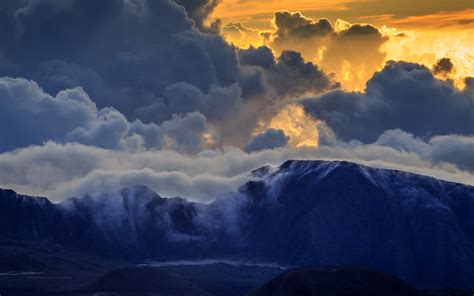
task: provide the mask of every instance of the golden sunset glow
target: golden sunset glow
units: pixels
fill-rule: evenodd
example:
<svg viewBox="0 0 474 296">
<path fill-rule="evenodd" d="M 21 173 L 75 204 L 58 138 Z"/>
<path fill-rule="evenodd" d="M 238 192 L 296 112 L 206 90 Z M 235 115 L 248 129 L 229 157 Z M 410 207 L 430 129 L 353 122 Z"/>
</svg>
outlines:
<svg viewBox="0 0 474 296">
<path fill-rule="evenodd" d="M 463 78 L 474 75 L 474 28 L 468 30 L 460 31 L 448 30 L 440 34 L 439 31 L 432 30 L 404 31 L 402 37 L 393 37 L 385 44 L 384 49 L 387 53 L 387 59 L 396 60 L 402 60 L 424 64 L 429 67 L 435 64 L 437 60 L 446 57 L 450 58 L 454 65 L 454 72 L 449 74 L 448 78 L 453 79 L 458 87 L 463 88 Z"/>
<path fill-rule="evenodd" d="M 240 48 L 267 46 L 273 51 L 277 58 L 283 50 L 299 51 L 305 60 L 313 63 L 327 73 L 331 73 L 345 91 L 363 91 L 368 80 L 390 60 L 412 62 L 422 64 L 431 69 L 441 58 L 447 58 L 453 63 L 453 70 L 448 73 L 434 73 L 439 79 L 451 79 L 458 89 L 463 89 L 465 77 L 474 76 L 474 11 L 472 1 L 421 1 L 415 0 L 410 3 L 392 0 L 365 1 L 360 0 L 346 1 L 257 1 L 223 0 L 214 12 L 213 17 L 221 19 L 223 24 L 221 33 L 227 41 Z M 289 146 L 318 146 L 318 137 L 313 128 L 318 122 L 305 114 L 303 108 L 291 104 L 283 108 L 270 120 L 263 120 L 253 133 L 257 134 L 269 128 L 281 129 L 291 138 Z M 355 24 L 371 27 L 378 31 L 378 35 L 370 31 L 358 35 L 348 31 Z M 328 19 L 333 29 L 333 35 L 316 33 L 323 19 Z M 276 13 L 287 11 L 277 19 Z"/>
<path fill-rule="evenodd" d="M 299 105 L 289 104 L 279 110 L 278 114 L 273 117 L 268 123 L 261 122 L 259 127 L 254 132 L 254 134 L 259 134 L 270 128 L 282 130 L 290 139 L 288 144 L 292 147 L 319 147 L 319 136 L 317 126 L 318 122 L 309 116 L 305 114 L 303 107 Z"/>
<path fill-rule="evenodd" d="M 324 10 L 331 10 L 339 11 L 348 9 L 345 4 L 352 1 L 328 0 L 317 1 L 305 0 L 300 0 L 296 1 L 292 0 L 251 1 L 231 0 L 224 0 L 216 9 L 214 12 L 214 17 L 220 18 L 225 22 L 241 22 L 253 25 L 258 25 L 259 29 L 271 27 L 268 22 L 276 11 L 287 10 L 297 10 L 302 12 Z"/>
<path fill-rule="evenodd" d="M 424 26 L 440 28 L 448 26 L 459 25 L 464 26 L 472 24 L 474 6 L 471 0 L 435 1 L 414 0 L 410 2 L 393 0 L 330 0 L 315 1 L 305 0 L 271 0 L 267 1 L 245 0 L 222 0 L 213 13 L 213 17 L 221 19 L 224 23 L 233 22 L 240 22 L 250 26 L 266 29 L 270 28 L 268 21 L 272 18 L 274 13 L 281 10 L 298 11 L 311 18 L 325 17 L 335 21 L 339 18 L 354 22 L 369 22 L 379 26 L 385 25 L 390 26 L 417 28 Z"/>
<path fill-rule="evenodd" d="M 388 60 L 402 60 L 424 64 L 430 68 L 441 58 L 450 58 L 456 69 L 446 77 L 455 81 L 456 85 L 462 89 L 464 77 L 474 76 L 474 9 L 465 7 L 469 2 L 459 1 L 453 8 L 465 8 L 459 10 L 434 12 L 430 14 L 400 16 L 394 13 L 375 15 L 359 15 L 357 10 L 352 8 L 362 5 L 361 1 L 317 1 L 268 1 L 264 2 L 248 1 L 242 6 L 242 1 L 232 0 L 224 0 L 213 16 L 232 21 L 224 26 L 222 33 L 227 41 L 240 48 L 257 47 L 263 45 L 269 46 L 277 56 L 285 49 L 300 51 L 305 59 L 318 65 L 328 73 L 333 73 L 344 89 L 360 91 L 364 89 L 366 81 L 372 77 L 373 73 L 380 70 Z M 294 40 L 286 43 L 276 43 L 274 39 L 278 29 L 275 23 L 274 13 L 283 10 L 301 13 L 302 17 L 315 24 L 319 18 L 326 17 L 325 12 L 330 16 L 345 15 L 346 19 L 335 18 L 332 22 L 336 33 L 348 28 L 354 20 L 362 24 L 369 23 L 377 27 L 386 39 L 378 41 L 353 38 L 345 44 L 336 44 L 323 38 Z M 316 13 L 318 17 L 312 18 Z"/>
</svg>

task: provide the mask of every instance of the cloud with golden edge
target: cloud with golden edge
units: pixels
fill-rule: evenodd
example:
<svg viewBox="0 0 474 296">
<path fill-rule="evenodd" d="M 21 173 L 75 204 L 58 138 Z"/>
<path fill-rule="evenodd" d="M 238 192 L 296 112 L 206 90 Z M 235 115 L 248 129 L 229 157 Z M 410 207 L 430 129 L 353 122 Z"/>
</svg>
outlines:
<svg viewBox="0 0 474 296">
<path fill-rule="evenodd" d="M 279 112 L 267 122 L 260 122 L 259 126 L 252 134 L 257 135 L 262 133 L 268 129 L 273 129 L 282 130 L 290 139 L 288 143 L 290 147 L 319 147 L 319 137 L 318 128 L 319 122 L 305 113 L 304 109 L 301 105 L 289 104 L 279 110 Z"/>
</svg>

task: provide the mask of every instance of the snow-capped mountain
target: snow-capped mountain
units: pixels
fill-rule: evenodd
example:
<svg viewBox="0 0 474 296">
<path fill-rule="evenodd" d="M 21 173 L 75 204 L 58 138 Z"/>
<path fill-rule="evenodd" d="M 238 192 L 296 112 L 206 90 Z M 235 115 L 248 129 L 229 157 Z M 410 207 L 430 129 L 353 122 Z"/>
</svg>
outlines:
<svg viewBox="0 0 474 296">
<path fill-rule="evenodd" d="M 321 265 L 369 267 L 389 273 L 418 286 L 451 286 L 466 287 L 474 284 L 474 187 L 402 172 L 371 168 L 347 162 L 289 161 L 277 168 L 265 167 L 252 172 L 255 180 L 207 205 L 189 202 L 181 198 L 165 199 L 143 186 L 122 189 L 117 192 L 67 200 L 59 204 L 54 204 L 43 198 L 21 196 L 10 190 L 0 190 L 0 236 L 11 239 L 49 242 L 109 257 L 133 260 L 158 260 L 227 258 L 258 262 L 269 262 L 289 266 Z"/>
<path fill-rule="evenodd" d="M 275 172 L 265 175 L 260 181 L 247 185 L 245 192 L 255 200 L 244 231 L 249 249 L 261 256 L 271 259 L 277 258 L 290 265 L 329 265 L 364 266 L 382 270 L 418 285 L 432 285 L 440 282 L 449 285 L 473 282 L 474 270 L 474 187 L 446 182 L 423 176 L 395 171 L 375 169 L 347 162 L 322 162 L 288 161 Z"/>
</svg>

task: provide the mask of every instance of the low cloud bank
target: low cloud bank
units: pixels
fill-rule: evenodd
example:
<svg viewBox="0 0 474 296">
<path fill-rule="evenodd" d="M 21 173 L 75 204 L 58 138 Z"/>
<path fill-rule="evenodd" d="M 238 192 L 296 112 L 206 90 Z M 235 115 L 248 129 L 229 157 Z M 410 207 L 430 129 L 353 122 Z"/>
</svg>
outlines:
<svg viewBox="0 0 474 296">
<path fill-rule="evenodd" d="M 13 189 L 26 194 L 47 196 L 57 201 L 74 196 L 81 196 L 87 193 L 109 192 L 118 188 L 140 184 L 148 186 L 165 197 L 180 196 L 194 201 L 209 202 L 213 200 L 219 195 L 236 189 L 252 178 L 249 172 L 254 169 L 266 165 L 278 165 L 289 159 L 347 160 L 375 167 L 401 170 L 431 176 L 442 179 L 474 185 L 474 165 L 469 159 L 474 143 L 474 137 L 435 137 L 426 142 L 400 130 L 387 131 L 373 144 L 362 144 L 358 142 L 335 142 L 315 148 L 279 148 L 248 153 L 236 148 L 218 151 L 205 151 L 195 156 L 171 151 L 144 151 L 136 153 L 111 150 L 72 143 L 66 144 L 59 144 L 52 142 L 0 154 L 0 187 Z M 458 142 L 462 144 L 463 149 L 452 150 Z"/>
</svg>

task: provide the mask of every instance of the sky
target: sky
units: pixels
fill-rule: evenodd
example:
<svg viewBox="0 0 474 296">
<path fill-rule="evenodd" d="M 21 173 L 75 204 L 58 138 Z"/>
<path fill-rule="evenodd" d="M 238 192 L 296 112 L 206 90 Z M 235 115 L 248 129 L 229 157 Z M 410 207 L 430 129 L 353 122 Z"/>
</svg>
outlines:
<svg viewBox="0 0 474 296">
<path fill-rule="evenodd" d="M 201 202 L 208 202 L 252 179 L 251 170 L 266 165 L 278 165 L 289 159 L 348 160 L 376 167 L 401 170 L 474 185 L 474 9 L 472 1 L 372 0 L 356 1 L 146 0 L 9 0 L 0 2 L 0 187 L 13 189 L 24 194 L 47 196 L 55 201 L 135 185 L 146 185 L 165 197 L 179 196 Z"/>
<path fill-rule="evenodd" d="M 309 17 L 318 18 L 323 17 L 334 20 L 340 18 L 352 22 L 358 22 L 368 19 L 372 19 L 374 25 L 387 26 L 400 25 L 400 21 L 404 26 L 418 29 L 422 26 L 437 26 L 433 23 L 425 22 L 430 16 L 434 19 L 442 20 L 444 15 L 457 16 L 452 19 L 461 22 L 472 22 L 472 15 L 468 16 L 465 12 L 474 7 L 471 0 L 456 0 L 452 1 L 438 0 L 427 1 L 423 0 L 406 1 L 386 0 L 347 0 L 343 1 L 337 0 L 316 1 L 304 0 L 276 0 L 264 1 L 242 0 L 223 0 L 215 10 L 213 16 L 221 19 L 225 22 L 239 22 L 259 28 L 270 28 L 268 22 L 273 16 L 276 11 L 299 11 Z"/>
</svg>

